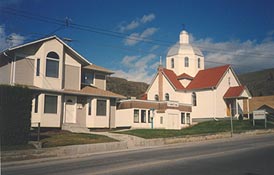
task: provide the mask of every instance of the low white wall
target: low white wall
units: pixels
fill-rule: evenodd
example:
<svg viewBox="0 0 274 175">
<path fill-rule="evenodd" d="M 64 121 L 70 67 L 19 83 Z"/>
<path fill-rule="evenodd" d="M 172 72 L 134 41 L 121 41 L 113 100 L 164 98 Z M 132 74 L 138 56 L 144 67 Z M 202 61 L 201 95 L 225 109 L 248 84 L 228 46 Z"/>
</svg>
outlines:
<svg viewBox="0 0 274 175">
<path fill-rule="evenodd" d="M 119 109 L 121 110 L 116 110 L 115 119 L 115 127 L 131 127 L 133 122 L 133 109 Z"/>
</svg>

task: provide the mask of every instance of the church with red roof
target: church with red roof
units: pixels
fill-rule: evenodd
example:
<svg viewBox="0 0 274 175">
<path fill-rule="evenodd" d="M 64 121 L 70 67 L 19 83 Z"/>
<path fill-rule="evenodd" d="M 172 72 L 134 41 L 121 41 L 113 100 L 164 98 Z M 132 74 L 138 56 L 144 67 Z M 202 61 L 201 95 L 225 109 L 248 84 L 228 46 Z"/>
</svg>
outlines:
<svg viewBox="0 0 274 175">
<path fill-rule="evenodd" d="M 180 129 L 189 126 L 194 123 L 209 120 L 233 116 L 238 117 L 245 114 L 249 117 L 249 111 L 243 111 L 243 99 L 250 99 L 251 95 L 246 87 L 242 85 L 237 76 L 230 65 L 224 65 L 205 69 L 205 62 L 204 56 L 200 49 L 190 44 L 189 39 L 189 35 L 184 29 L 180 34 L 178 43 L 172 46 L 167 53 L 165 66 L 159 65 L 157 72 L 153 78 L 146 92 L 141 100 L 132 99 L 121 101 L 117 111 L 115 121 L 118 128 L 126 125 L 133 128 L 151 128 Z"/>
</svg>

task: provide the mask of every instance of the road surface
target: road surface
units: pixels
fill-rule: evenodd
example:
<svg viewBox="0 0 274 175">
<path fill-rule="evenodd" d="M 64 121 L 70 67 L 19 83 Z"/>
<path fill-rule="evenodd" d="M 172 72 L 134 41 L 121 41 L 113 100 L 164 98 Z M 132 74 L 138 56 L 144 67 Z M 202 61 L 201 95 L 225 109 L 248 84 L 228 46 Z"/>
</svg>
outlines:
<svg viewBox="0 0 274 175">
<path fill-rule="evenodd" d="M 13 166 L 2 166 L 2 175 L 77 175 L 101 175 L 105 174 L 120 175 L 128 174 L 133 175 L 176 175 L 189 174 L 193 175 L 200 174 L 233 175 L 274 175 L 274 134 L 268 135 L 250 136 L 210 141 L 179 144 L 143 149 L 93 155 L 79 158 L 75 158 L 33 163 L 29 164 Z"/>
</svg>

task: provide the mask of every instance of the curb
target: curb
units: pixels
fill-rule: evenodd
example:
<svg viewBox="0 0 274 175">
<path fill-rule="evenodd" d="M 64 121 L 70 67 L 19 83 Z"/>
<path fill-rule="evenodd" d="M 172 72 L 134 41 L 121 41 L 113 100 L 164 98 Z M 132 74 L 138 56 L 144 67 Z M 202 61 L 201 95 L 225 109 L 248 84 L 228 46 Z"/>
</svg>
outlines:
<svg viewBox="0 0 274 175">
<path fill-rule="evenodd" d="M 53 159 L 55 158 L 84 156 L 88 154 L 102 153 L 125 150 L 131 149 L 135 149 L 147 147 L 159 146 L 173 144 L 193 142 L 197 142 L 211 140 L 220 139 L 231 138 L 231 132 L 226 132 L 222 133 L 208 135 L 196 136 L 191 136 L 172 138 L 147 139 L 138 140 L 133 143 L 125 142 L 127 141 L 105 143 L 93 144 L 76 145 L 66 146 L 51 148 L 47 148 L 32 150 L 8 151 L 1 152 L 1 161 L 2 165 L 12 166 L 13 165 L 24 164 L 24 160 L 32 160 L 36 162 L 40 159 L 38 162 L 44 159 Z M 249 131 L 242 133 L 233 134 L 233 137 L 249 136 L 253 136 L 257 135 L 274 133 L 274 129 L 269 129 L 267 130 L 261 130 Z"/>
</svg>

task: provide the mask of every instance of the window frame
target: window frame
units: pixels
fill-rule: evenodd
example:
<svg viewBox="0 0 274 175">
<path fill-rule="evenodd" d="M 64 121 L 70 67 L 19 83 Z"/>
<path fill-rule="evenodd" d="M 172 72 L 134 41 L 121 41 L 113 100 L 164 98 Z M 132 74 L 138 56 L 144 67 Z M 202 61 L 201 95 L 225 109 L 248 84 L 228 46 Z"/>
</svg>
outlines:
<svg viewBox="0 0 274 175">
<path fill-rule="evenodd" d="M 192 92 L 192 104 L 193 106 L 197 106 L 197 94 L 194 92 Z"/>
<path fill-rule="evenodd" d="M 46 77 L 55 78 L 59 78 L 59 72 L 60 66 L 59 61 L 60 63 L 60 58 L 58 54 L 56 52 L 52 51 L 48 52 L 48 53 L 46 57 L 46 74 L 45 72 Z M 49 64 L 51 63 L 55 63 L 54 65 L 57 67 L 54 67 L 54 69 L 57 68 L 57 70 L 54 70 L 54 73 L 50 72 L 51 68 L 53 70 L 51 66 Z M 49 57 L 48 55 L 50 54 L 53 53 L 57 55 L 59 57 L 57 58 Z"/>
<path fill-rule="evenodd" d="M 200 66 L 201 61 L 199 57 L 198 60 L 198 65 L 197 65 L 200 70 L 201 66 L 201 64 Z"/>
<path fill-rule="evenodd" d="M 133 114 L 133 122 L 135 123 L 139 123 L 139 116 L 140 114 L 139 109 L 134 109 Z M 135 113 L 136 112 L 138 113 Z"/>
<path fill-rule="evenodd" d="M 150 110 L 146 111 L 148 112 L 148 123 L 151 123 L 151 115 Z"/>
<path fill-rule="evenodd" d="M 34 101 L 35 99 L 34 104 L 34 113 L 38 113 L 39 108 L 38 110 L 39 102 L 39 94 L 37 94 L 36 96 L 35 94 L 35 98 Z"/>
<path fill-rule="evenodd" d="M 190 124 L 190 113 L 186 113 L 186 124 Z"/>
<path fill-rule="evenodd" d="M 105 99 L 97 99 L 96 102 L 96 116 L 107 116 L 107 100 Z M 99 102 L 104 102 L 105 106 L 105 110 L 102 112 L 103 111 L 98 111 L 101 109 L 97 108 L 101 106 L 97 103 Z"/>
<path fill-rule="evenodd" d="M 157 94 L 156 93 L 154 97 L 155 101 L 159 101 L 159 95 Z"/>
<path fill-rule="evenodd" d="M 186 114 L 187 113 L 183 112 L 181 114 L 181 124 L 186 124 Z"/>
<path fill-rule="evenodd" d="M 91 116 L 92 108 L 92 99 L 89 98 L 88 101 L 88 115 Z"/>
<path fill-rule="evenodd" d="M 40 67 L 41 61 L 39 57 L 36 62 L 36 76 L 40 76 Z"/>
<path fill-rule="evenodd" d="M 54 95 L 46 94 L 44 97 L 44 113 L 47 114 L 57 114 L 58 112 L 58 95 Z M 48 105 L 47 107 L 48 104 L 47 101 L 48 103 L 47 99 L 48 101 L 50 96 L 50 98 L 54 97 L 55 98 L 54 102 L 56 102 L 55 108 L 52 110 L 53 109 L 49 109 Z M 49 104 L 52 104 L 53 100 L 52 102 L 51 100 Z"/>
<path fill-rule="evenodd" d="M 174 58 L 171 58 L 171 68 L 174 68 L 175 66 L 174 62 Z"/>
<path fill-rule="evenodd" d="M 146 110 L 141 110 L 141 123 L 146 123 Z"/>
<path fill-rule="evenodd" d="M 189 67 L 189 57 L 185 57 L 184 60 L 185 65 L 183 66 L 188 67 Z"/>
<path fill-rule="evenodd" d="M 165 93 L 165 101 L 170 101 L 169 93 Z"/>
</svg>

